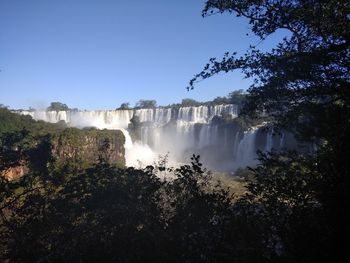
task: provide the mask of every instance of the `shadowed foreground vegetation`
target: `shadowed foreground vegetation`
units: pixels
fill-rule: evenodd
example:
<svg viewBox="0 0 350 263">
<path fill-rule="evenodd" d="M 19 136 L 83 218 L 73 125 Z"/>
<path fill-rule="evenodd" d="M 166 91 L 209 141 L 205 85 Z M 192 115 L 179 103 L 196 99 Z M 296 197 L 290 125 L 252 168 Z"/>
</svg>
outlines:
<svg viewBox="0 0 350 263">
<path fill-rule="evenodd" d="M 322 197 L 324 181 L 322 177 L 323 169 L 313 157 L 292 152 L 260 154 L 261 164 L 254 169 L 237 171 L 237 175 L 248 180 L 246 194 L 240 188 L 226 187 L 229 180 L 222 176 L 223 183 L 213 184 L 214 178 L 203 168 L 198 156 L 193 156 L 190 164 L 176 169 L 166 167 L 166 158 L 155 165 L 144 169 L 124 168 L 112 166 L 107 153 L 96 150 L 96 164 L 80 165 L 84 159 L 72 157 L 64 162 L 51 157 L 52 150 L 49 141 L 61 134 L 66 146 L 79 139 L 78 134 L 110 135 L 106 131 L 65 129 L 59 125 L 37 122 L 25 116 L 20 116 L 0 108 L 0 116 L 3 125 L 0 131 L 0 173 L 25 161 L 28 168 L 25 175 L 12 181 L 0 176 L 0 257 L 3 262 L 166 262 L 309 262 L 315 259 L 331 257 L 333 250 L 331 245 L 333 232 L 325 214 L 324 201 Z"/>
<path fill-rule="evenodd" d="M 0 176 L 0 259 L 5 262 L 255 262 L 335 262 L 348 257 L 346 240 L 350 237 L 349 199 L 350 179 L 349 175 L 350 91 L 350 25 L 349 21 L 350 5 L 348 0 L 315 1 L 311 0 L 279 1 L 229 0 L 207 0 L 202 16 L 226 12 L 247 18 L 254 34 L 262 40 L 281 28 L 291 34 L 269 52 L 263 52 L 253 45 L 242 58 L 227 52 L 221 60 L 213 58 L 190 82 L 189 89 L 194 88 L 195 83 L 219 73 L 241 70 L 247 78 L 253 78 L 254 82 L 243 102 L 243 112 L 252 118 L 268 116 L 270 125 L 276 129 L 287 128 L 302 140 L 317 145 L 314 155 L 285 151 L 259 154 L 259 164 L 246 175 L 249 180 L 246 194 L 235 198 L 220 184 L 213 187 L 197 156 L 193 156 L 191 164 L 173 170 L 159 165 L 143 169 L 111 167 L 102 155 L 94 166 L 82 169 L 73 162 L 60 167 L 54 167 L 40 149 L 41 142 L 32 143 L 22 126 L 41 136 L 48 127 L 41 123 L 33 123 L 27 118 L 19 122 L 0 122 L 0 143 L 0 172 L 18 164 L 24 158 L 30 165 L 26 176 L 10 182 Z M 174 179 L 162 181 L 165 173 Z"/>
<path fill-rule="evenodd" d="M 268 160 L 261 156 L 262 165 L 252 172 L 260 176 L 248 184 L 249 193 L 237 199 L 220 185 L 211 186 L 209 174 L 202 168 L 197 156 L 193 156 L 191 164 L 175 169 L 159 166 L 142 169 L 128 168 L 124 169 L 112 167 L 102 161 L 91 168 L 78 171 L 67 166 L 59 171 L 41 173 L 37 171 L 31 171 L 25 176 L 15 181 L 6 181 L 2 177 L 0 203 L 1 212 L 0 229 L 0 244 L 1 258 L 6 262 L 142 262 L 146 261 L 159 262 L 253 262 L 276 261 L 283 262 L 302 261 L 298 256 L 303 255 L 306 259 L 322 257 L 322 253 L 327 254 L 327 235 L 325 223 L 320 215 L 323 211 L 317 199 L 316 193 L 311 194 L 317 178 L 306 176 L 300 173 L 307 165 L 304 158 L 305 166 L 300 165 L 300 156 L 291 152 L 283 157 L 272 155 Z M 162 173 L 172 174 L 173 180 L 161 181 Z M 275 164 L 283 164 L 285 169 L 275 170 Z M 270 169 L 274 169 L 275 176 L 270 175 Z"/>
</svg>

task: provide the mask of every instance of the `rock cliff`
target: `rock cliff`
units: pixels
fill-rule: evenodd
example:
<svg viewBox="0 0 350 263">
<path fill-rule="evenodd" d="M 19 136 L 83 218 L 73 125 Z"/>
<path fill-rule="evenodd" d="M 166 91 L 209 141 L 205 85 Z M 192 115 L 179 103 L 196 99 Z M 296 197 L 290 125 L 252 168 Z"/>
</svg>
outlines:
<svg viewBox="0 0 350 263">
<path fill-rule="evenodd" d="M 68 128 L 59 133 L 53 135 L 51 139 L 51 152 L 53 159 L 53 163 L 55 166 L 62 167 L 68 162 L 72 161 L 80 166 L 80 168 L 86 168 L 102 160 L 112 165 L 120 167 L 125 166 L 125 151 L 124 147 L 125 139 L 123 133 L 119 130 L 106 130 L 86 129 Z"/>
<path fill-rule="evenodd" d="M 17 165 L 8 168 L 0 172 L 0 175 L 12 180 L 22 176 L 32 170 L 44 172 L 48 169 L 59 169 L 70 164 L 79 169 L 84 169 L 90 167 L 99 162 L 102 161 L 114 166 L 121 167 L 125 167 L 125 150 L 124 148 L 125 138 L 123 134 L 120 130 L 107 130 L 87 129 L 68 128 L 64 129 L 59 129 L 42 137 L 30 138 L 34 140 L 33 146 L 20 154 L 21 155 Z"/>
</svg>

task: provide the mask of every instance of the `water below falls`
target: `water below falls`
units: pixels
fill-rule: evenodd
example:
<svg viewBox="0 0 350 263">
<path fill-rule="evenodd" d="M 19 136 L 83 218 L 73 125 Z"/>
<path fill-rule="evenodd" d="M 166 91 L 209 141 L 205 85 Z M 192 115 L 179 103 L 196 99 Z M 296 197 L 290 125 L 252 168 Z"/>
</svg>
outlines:
<svg viewBox="0 0 350 263">
<path fill-rule="evenodd" d="M 280 149 L 284 147 L 288 147 L 295 143 L 287 133 L 277 136 L 264 132 L 260 129 L 253 127 L 245 131 L 234 125 L 224 125 L 214 122 L 213 117 L 218 116 L 225 116 L 231 118 L 237 118 L 239 108 L 235 105 L 217 105 L 215 106 L 206 106 L 169 108 L 113 110 L 79 111 L 21 111 L 20 113 L 32 116 L 36 120 L 41 120 L 53 123 L 64 121 L 70 126 L 79 127 L 86 127 L 93 126 L 100 129 L 121 129 L 125 136 L 126 166 L 144 166 L 158 161 L 160 155 L 165 155 L 169 153 L 169 164 L 188 162 L 191 154 L 200 154 L 203 162 L 208 168 L 219 170 L 230 170 L 256 164 L 256 150 L 268 151 L 274 148 Z M 139 128 L 140 138 L 132 140 L 130 133 L 128 129 L 131 119 L 136 115 L 141 123 Z"/>
</svg>

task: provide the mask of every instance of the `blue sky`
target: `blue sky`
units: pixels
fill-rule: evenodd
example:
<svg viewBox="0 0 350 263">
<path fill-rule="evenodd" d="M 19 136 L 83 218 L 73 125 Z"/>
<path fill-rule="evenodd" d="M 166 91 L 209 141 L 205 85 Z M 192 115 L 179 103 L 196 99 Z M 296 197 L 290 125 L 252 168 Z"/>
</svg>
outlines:
<svg viewBox="0 0 350 263">
<path fill-rule="evenodd" d="M 13 108 L 45 107 L 52 101 L 59 101 L 81 109 L 114 109 L 124 102 L 130 102 L 131 106 L 140 99 L 156 99 L 159 105 L 164 105 L 179 102 L 184 98 L 191 98 L 201 101 L 210 100 L 218 96 L 225 96 L 231 91 L 242 88 L 247 89 L 251 81 L 243 79 L 241 73 L 225 74 L 200 82 L 194 90 L 189 92 L 185 89 L 192 76 L 200 71 L 210 57 L 220 57 L 227 51 L 237 51 L 240 55 L 252 44 L 256 44 L 260 41 L 251 34 L 247 20 L 226 14 L 202 18 L 201 13 L 205 0 L 37 0 L 0 0 L 0 102 Z M 262 49 L 270 49 L 283 36 L 277 33 L 258 46 Z"/>
</svg>

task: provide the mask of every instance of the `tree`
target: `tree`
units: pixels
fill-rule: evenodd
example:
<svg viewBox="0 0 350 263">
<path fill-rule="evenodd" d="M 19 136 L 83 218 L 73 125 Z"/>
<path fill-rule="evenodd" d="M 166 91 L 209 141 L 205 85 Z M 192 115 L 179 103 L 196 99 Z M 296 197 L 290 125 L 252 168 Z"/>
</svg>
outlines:
<svg viewBox="0 0 350 263">
<path fill-rule="evenodd" d="M 47 109 L 47 111 L 68 111 L 69 109 L 69 107 L 67 105 L 60 102 L 51 102 L 50 106 Z"/>
<path fill-rule="evenodd" d="M 130 109 L 130 103 L 128 102 L 123 102 L 125 103 L 121 103 L 120 108 L 119 106 L 118 110 L 126 110 Z"/>
<path fill-rule="evenodd" d="M 317 194 L 318 181 L 320 180 L 320 174 L 316 172 L 317 168 L 317 164 L 314 159 L 295 152 L 290 151 L 288 152 L 273 152 L 266 154 L 259 152 L 258 156 L 260 163 L 255 169 L 249 169 L 250 177 L 255 178 L 248 183 L 248 193 L 239 200 L 236 208 L 239 213 L 243 211 L 249 215 L 247 219 L 247 224 L 254 222 L 260 226 L 255 230 L 261 232 L 262 242 L 266 244 L 265 249 L 270 258 L 278 258 L 277 262 L 317 262 L 326 259 L 331 259 L 334 257 L 332 244 L 329 236 L 328 227 Z"/>
<path fill-rule="evenodd" d="M 335 124 L 329 115 L 337 113 L 344 117 L 338 120 L 346 124 L 349 114 L 348 108 L 350 95 L 349 88 L 349 57 L 350 27 L 348 19 L 349 9 L 349 2 L 345 0 L 338 1 L 334 0 L 325 3 L 321 1 L 264 1 L 260 2 L 249 0 L 242 1 L 208 0 L 203 11 L 203 17 L 216 12 L 220 13 L 227 12 L 246 17 L 251 25 L 253 33 L 263 40 L 276 31 L 282 29 L 288 30 L 290 35 L 269 52 L 262 52 L 252 45 L 244 56 L 237 58 L 235 54 L 226 53 L 221 62 L 213 57 L 202 71 L 191 80 L 189 88 L 193 88 L 196 81 L 210 77 L 221 72 L 228 72 L 239 69 L 249 78 L 254 78 L 254 83 L 249 90 L 248 102 L 246 108 L 248 114 L 257 114 L 264 111 L 274 116 L 277 124 L 289 127 L 296 127 L 299 133 L 308 137 L 333 137 L 334 133 L 322 123 L 331 123 Z"/>
<path fill-rule="evenodd" d="M 48 171 L 49 175 L 36 177 L 30 174 L 16 182 L 0 182 L 0 228 L 0 257 L 6 262 L 69 262 L 73 261 L 134 262 L 168 262 L 199 261 L 214 262 L 219 261 L 222 253 L 225 258 L 231 248 L 221 244 L 221 218 L 227 218 L 231 205 L 231 199 L 227 192 L 219 187 L 209 188 L 209 175 L 201 166 L 198 156 L 193 156 L 191 165 L 185 165 L 176 169 L 165 168 L 174 175 L 174 180 L 164 181 L 156 176 L 156 168 L 151 166 L 141 170 L 132 168 L 117 169 L 102 161 L 93 167 L 77 172 L 68 168 Z"/>
<path fill-rule="evenodd" d="M 136 103 L 135 107 L 138 108 L 146 108 L 144 109 L 151 108 L 155 108 L 157 106 L 157 102 L 154 100 L 140 100 Z"/>
<path fill-rule="evenodd" d="M 240 106 L 242 106 L 244 104 L 245 98 L 246 97 L 243 90 L 241 89 L 234 91 L 229 93 L 228 97 L 229 103 L 234 104 Z"/>
<path fill-rule="evenodd" d="M 181 106 L 185 107 L 198 106 L 201 104 L 197 101 L 193 99 L 187 98 L 186 98 L 182 100 L 181 105 Z"/>
<path fill-rule="evenodd" d="M 215 98 L 212 103 L 215 105 L 224 104 L 228 104 L 230 103 L 228 98 L 226 97 L 221 97 L 219 96 Z"/>
<path fill-rule="evenodd" d="M 301 0 L 290 1 L 276 0 L 257 1 L 253 0 L 207 0 L 202 15 L 205 16 L 226 12 L 248 19 L 252 32 L 262 40 L 279 30 L 287 30 L 286 36 L 275 48 L 266 52 L 261 51 L 255 46 L 251 46 L 243 56 L 237 58 L 236 53 L 226 53 L 221 60 L 214 58 L 190 81 L 188 89 L 193 89 L 196 82 L 222 72 L 228 73 L 234 70 L 241 70 L 247 78 L 253 78 L 254 83 L 248 91 L 243 113 L 252 116 L 269 115 L 269 124 L 275 128 L 283 128 L 291 130 L 302 140 L 317 144 L 318 152 L 312 163 L 313 167 L 312 173 L 319 175 L 315 187 L 318 204 L 323 208 L 324 219 L 327 223 L 323 231 L 330 234 L 323 237 L 327 239 L 330 251 L 328 256 L 345 254 L 345 250 L 340 240 L 349 237 L 350 219 L 343 211 L 350 209 L 350 194 L 346 189 L 350 189 L 350 178 L 348 172 L 350 168 L 348 157 L 350 153 L 349 141 L 350 133 L 350 27 L 349 19 L 350 5 L 349 0 L 331 0 L 327 1 Z M 256 176 L 261 176 L 261 169 Z M 259 182 L 264 186 L 267 182 Z M 281 163 L 276 164 L 279 168 Z"/>
</svg>

